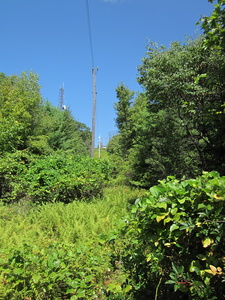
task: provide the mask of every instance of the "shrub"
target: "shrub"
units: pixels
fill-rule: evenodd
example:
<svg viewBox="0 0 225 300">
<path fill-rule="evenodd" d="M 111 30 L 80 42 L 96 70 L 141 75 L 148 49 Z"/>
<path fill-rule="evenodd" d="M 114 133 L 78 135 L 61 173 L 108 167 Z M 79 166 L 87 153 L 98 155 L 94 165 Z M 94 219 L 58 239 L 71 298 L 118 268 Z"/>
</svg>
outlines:
<svg viewBox="0 0 225 300">
<path fill-rule="evenodd" d="M 110 263 L 107 246 L 97 242 L 90 242 L 75 248 L 73 244 L 57 243 L 50 243 L 46 241 L 45 247 L 41 250 L 35 246 L 24 245 L 23 250 L 13 250 L 8 253 L 0 252 L 0 295 L 2 300 L 22 300 L 26 299 L 47 300 L 67 299 L 74 300 L 97 299 L 122 299 L 131 299 L 126 296 L 131 287 L 127 284 L 125 288 L 121 287 L 125 283 L 126 275 L 119 269 L 115 270 Z"/>
<path fill-rule="evenodd" d="M 25 195 L 24 184 L 22 179 L 23 173 L 24 175 L 27 171 L 28 166 L 34 158 L 25 151 L 18 151 L 14 153 L 7 153 L 0 158 L 0 199 L 4 200 L 4 202 L 9 202 L 13 200 L 16 201 L 24 197 Z"/>
<path fill-rule="evenodd" d="M 87 252 L 87 247 L 83 247 L 74 249 L 73 245 L 69 245 L 56 243 L 50 245 L 46 244 L 44 249 L 39 249 L 36 247 L 25 245 L 23 251 L 15 250 L 10 253 L 6 259 L 2 253 L 0 271 L 4 284 L 2 288 L 3 299 L 13 299 L 17 300 L 21 299 L 38 299 L 45 300 L 68 299 L 95 299 L 101 292 L 99 284 L 103 282 L 104 274 L 107 270 L 107 263 L 105 255 L 101 257 L 95 255 L 93 246 L 89 245 L 89 251 L 92 249 L 93 253 Z"/>
<path fill-rule="evenodd" d="M 1 198 L 6 202 L 17 201 L 23 199 L 27 199 L 33 202 L 60 201 L 67 203 L 77 199 L 81 199 L 83 198 L 90 199 L 95 196 L 101 194 L 104 185 L 110 174 L 110 166 L 107 161 L 94 159 L 88 157 L 76 156 L 72 156 L 60 153 L 47 156 L 32 156 L 22 154 L 21 152 L 6 156 L 0 160 L 0 174 L 3 184 L 0 193 Z M 25 157 L 27 161 L 23 161 Z"/>
<path fill-rule="evenodd" d="M 123 261 L 125 269 L 129 270 L 130 277 L 133 281 L 133 286 L 135 298 L 144 299 L 224 299 L 225 287 L 224 258 L 225 238 L 225 177 L 220 177 L 217 172 L 205 173 L 196 179 L 183 180 L 179 181 L 173 177 L 169 177 L 158 185 L 152 187 L 146 197 L 137 201 L 132 210 L 131 217 L 121 231 L 120 235 L 124 240 L 124 248 L 122 253 L 118 253 L 114 259 Z"/>
</svg>

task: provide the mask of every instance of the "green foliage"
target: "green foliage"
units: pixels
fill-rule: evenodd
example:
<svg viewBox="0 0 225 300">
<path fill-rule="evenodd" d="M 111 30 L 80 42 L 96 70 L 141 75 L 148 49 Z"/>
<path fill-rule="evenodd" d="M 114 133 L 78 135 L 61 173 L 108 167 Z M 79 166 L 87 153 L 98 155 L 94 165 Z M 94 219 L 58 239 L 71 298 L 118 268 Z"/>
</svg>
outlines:
<svg viewBox="0 0 225 300">
<path fill-rule="evenodd" d="M 62 150 L 72 154 L 78 154 L 87 155 L 90 147 L 90 130 L 83 124 L 75 120 L 74 119 L 69 109 L 63 111 L 53 106 L 49 102 L 45 102 L 40 109 L 38 116 L 38 125 L 35 130 L 33 134 L 30 138 L 28 142 L 28 148 L 32 153 L 39 154 L 48 154 L 58 150 Z"/>
<path fill-rule="evenodd" d="M 134 92 L 132 92 L 122 84 L 119 86 L 118 86 L 116 90 L 118 101 L 119 102 L 115 103 L 115 108 L 117 112 L 116 124 L 117 124 L 119 130 L 127 129 L 129 126 L 129 120 L 130 116 L 129 109 L 131 105 L 131 99 L 133 98 L 134 94 Z"/>
<path fill-rule="evenodd" d="M 7 258 L 4 252 L 1 255 L 1 260 L 0 271 L 4 284 L 2 291 L 2 300 L 10 299 L 14 300 L 33 299 L 47 300 L 64 299 L 76 300 L 91 299 L 130 299 L 125 297 L 131 288 L 128 284 L 125 289 L 121 287 L 127 277 L 118 270 L 114 270 L 110 264 L 107 252 L 107 248 L 98 243 L 89 243 L 84 246 L 74 248 L 74 245 L 59 243 L 53 243 L 50 245 L 46 244 L 44 248 L 40 250 L 36 247 L 25 245 L 23 251 L 11 251 Z"/>
<path fill-rule="evenodd" d="M 11 155 L 7 155 L 0 159 L 0 175 L 3 183 L 1 187 L 1 197 L 4 202 L 18 201 L 21 199 L 25 199 L 34 202 L 61 201 L 67 203 L 77 199 L 81 199 L 83 198 L 90 199 L 95 196 L 102 193 L 102 189 L 110 173 L 110 166 L 108 162 L 103 160 L 92 159 L 88 157 L 66 155 L 65 153 L 55 153 L 54 155 L 39 157 L 32 157 L 21 152 L 17 152 Z"/>
<path fill-rule="evenodd" d="M 222 299 L 225 291 L 224 280 L 224 254 L 225 240 L 224 231 L 225 221 L 224 217 L 225 205 L 225 177 L 220 177 L 217 172 L 205 173 L 196 179 L 178 180 L 173 177 L 169 177 L 158 185 L 151 188 L 147 196 L 137 201 L 132 210 L 131 218 L 126 221 L 127 223 L 122 230 L 121 235 L 124 240 L 125 247 L 116 259 L 122 259 L 125 269 L 129 270 L 135 292 L 135 299 L 152 299 L 157 292 L 157 299 Z"/>
<path fill-rule="evenodd" d="M 74 201 L 68 204 L 60 202 L 56 203 L 47 203 L 40 205 L 32 205 L 32 203 L 25 201 L 8 205 L 0 205 L 0 248 L 8 250 L 12 248 L 19 249 L 25 244 L 34 245 L 41 247 L 45 243 L 47 238 L 51 242 L 52 240 L 60 242 L 69 243 L 84 244 L 92 239 L 97 239 L 97 235 L 106 235 L 117 226 L 118 221 L 126 216 L 128 212 L 129 201 L 134 202 L 137 197 L 141 195 L 141 191 L 131 189 L 127 187 L 112 187 L 104 188 L 103 194 L 103 198 L 95 198 L 91 201 Z"/>
<path fill-rule="evenodd" d="M 161 179 L 172 174 L 180 178 L 185 175 L 190 178 L 197 176 L 204 170 L 217 170 L 221 175 L 225 174 L 224 113 L 224 82 L 225 58 L 224 53 L 220 54 L 212 49 L 205 50 L 203 46 L 205 40 L 201 38 L 194 41 L 190 40 L 182 44 L 174 41 L 168 49 L 152 43 L 147 47 L 148 51 L 139 68 L 138 82 L 143 86 L 144 92 L 139 94 L 132 103 L 122 94 L 117 104 L 119 108 L 122 100 L 126 102 L 126 121 L 123 126 L 118 127 L 120 131 L 116 141 L 110 151 L 118 154 L 121 159 L 127 161 L 128 170 L 124 167 L 129 182 L 138 186 L 149 187 Z M 117 111 L 119 119 L 121 111 Z M 125 95 L 130 95 L 127 89 Z"/>
<path fill-rule="evenodd" d="M 175 133 L 176 140 L 172 139 L 170 144 L 175 152 L 177 147 L 184 161 L 185 156 L 189 156 L 193 161 L 192 165 L 195 170 L 218 170 L 223 175 L 224 157 L 221 151 L 224 147 L 223 128 L 224 113 L 222 108 L 224 103 L 223 84 L 219 79 L 223 77 L 224 63 L 225 59 L 223 55 L 219 55 L 213 51 L 209 52 L 204 50 L 202 46 L 202 39 L 193 42 L 191 41 L 184 45 L 174 42 L 168 50 L 162 48 L 150 47 L 147 55 L 139 69 L 140 74 L 139 83 L 145 87 L 149 100 L 149 105 L 148 109 L 151 113 L 157 113 L 163 110 L 171 117 L 172 125 L 172 134 Z M 185 168 L 187 171 L 192 161 L 187 161 Z M 177 173 L 171 169 L 168 175 Z M 199 78 L 198 83 L 196 83 L 196 78 Z M 183 169 L 183 174 L 186 174 L 185 169 Z"/>
<path fill-rule="evenodd" d="M 121 146 L 123 143 L 123 138 L 121 134 L 120 134 L 113 136 L 113 137 L 109 142 L 107 147 L 107 151 L 109 155 L 110 162 L 111 162 L 113 167 L 111 184 L 112 183 L 118 185 L 122 185 L 124 184 L 129 185 L 130 176 L 129 175 L 129 164 L 127 160 L 124 156 L 123 150 L 123 146 Z"/>
<path fill-rule="evenodd" d="M 5 153 L 5 155 L 0 158 L 0 178 L 1 182 L 0 189 L 0 198 L 6 202 L 10 202 L 13 198 L 13 200 L 17 200 L 25 196 L 25 192 L 22 180 L 22 176 L 26 173 L 28 166 L 33 160 L 32 156 L 25 151 L 18 151 L 13 153 Z"/>
<path fill-rule="evenodd" d="M 116 123 L 120 133 L 109 142 L 110 163 L 103 159 L 92 159 L 87 156 L 90 146 L 90 130 L 83 124 L 74 120 L 70 110 L 61 111 L 47 102 L 42 102 L 37 76 L 31 72 L 10 76 L 0 74 L 0 275 L 0 300 L 67 299 L 73 300 L 94 299 L 128 300 L 145 299 L 163 300 L 172 298 L 184 300 L 223 299 L 225 294 L 225 259 L 224 255 L 225 241 L 225 205 L 225 177 L 219 177 L 225 174 L 224 79 L 225 61 L 224 0 L 219 1 L 211 16 L 200 21 L 206 37 L 184 43 L 173 42 L 168 49 L 151 44 L 147 47 L 148 51 L 139 68 L 138 81 L 144 89 L 133 101 L 134 93 L 122 84 L 116 89 L 118 102 L 114 105 L 117 113 Z M 118 182 L 147 188 L 152 187 L 142 198 L 142 191 L 117 186 Z M 114 187 L 104 188 L 112 174 Z M 199 174 L 203 174 L 195 179 L 189 179 Z"/>
<path fill-rule="evenodd" d="M 124 158 L 126 157 L 128 151 L 131 146 L 132 142 L 132 131 L 131 114 L 130 110 L 132 101 L 131 101 L 135 93 L 131 91 L 126 87 L 122 84 L 118 86 L 116 90 L 118 102 L 114 106 L 117 113 L 116 124 L 121 134 L 121 147 Z"/>
<path fill-rule="evenodd" d="M 136 199 L 142 194 L 138 191 L 116 187 L 107 189 L 103 200 L 97 200 L 90 202 L 74 202 L 66 205 L 62 203 L 50 204 L 29 208 L 26 203 L 10 205 L 6 207 L 0 206 L 1 249 L 0 256 L 0 273 L 1 283 L 0 288 L 2 299 L 93 299 L 113 299 L 117 300 L 140 299 L 195 299 L 223 299 L 225 274 L 224 269 L 224 223 L 225 177 L 220 177 L 217 172 L 206 173 L 195 179 L 178 180 L 171 176 L 154 186 L 142 198 Z M 118 220 L 127 215 L 128 204 L 135 201 L 130 214 L 123 223 Z"/>
<path fill-rule="evenodd" d="M 20 76 L 15 75 L 7 76 L 1 73 L 0 81 L 0 156 L 6 152 L 13 152 L 17 150 L 22 150 L 26 149 L 35 154 L 47 155 L 58 150 L 63 150 L 75 154 L 87 155 L 90 148 L 90 144 L 91 136 L 89 128 L 74 119 L 69 109 L 62 111 L 54 107 L 48 102 L 43 102 L 40 93 L 40 87 L 38 83 L 38 76 L 31 72 L 27 73 L 23 72 Z"/>
<path fill-rule="evenodd" d="M 221 51 L 221 49 L 224 53 L 225 47 L 225 12 L 224 8 L 225 2 L 224 0 L 218 0 L 218 4 L 214 5 L 214 9 L 212 14 L 208 17 L 202 17 L 199 23 L 198 24 L 200 23 L 202 28 L 205 35 L 205 44 L 206 48 L 208 48 L 212 47 L 217 50 Z M 213 0 L 209 0 L 209 2 L 216 2 Z"/>
<path fill-rule="evenodd" d="M 107 159 L 109 158 L 107 148 L 103 147 L 100 147 L 100 150 L 99 148 L 95 148 L 94 151 L 94 158 Z"/>
<path fill-rule="evenodd" d="M 23 73 L 19 76 L 14 75 L 12 76 L 8 76 L 2 75 L 0 78 L 0 148 L 0 155 L 6 151 L 11 152 L 17 149 L 22 149 L 26 148 L 26 144 L 29 137 L 32 133 L 37 121 L 37 112 L 41 104 L 40 88 L 37 75 L 31 72 L 32 73 Z"/>
<path fill-rule="evenodd" d="M 48 204 L 33 207 L 25 203 L 16 204 L 5 206 L 0 206 L 0 280 L 0 294 L 3 300 L 46 299 L 119 299 L 124 300 L 133 299 L 129 294 L 131 287 L 126 281 L 127 276 L 119 262 L 116 266 L 111 263 L 111 241 L 115 236 L 114 232 L 108 233 L 117 226 L 119 220 L 127 214 L 129 201 L 138 197 L 139 191 L 130 189 L 126 187 L 105 188 L 104 199 L 96 199 L 91 202 L 74 202 L 66 205 L 62 203 Z"/>
<path fill-rule="evenodd" d="M 3 299 L 13 299 L 17 300 L 28 299 L 72 299 L 103 299 L 104 294 L 103 283 L 108 271 L 108 261 L 107 257 L 102 250 L 100 245 L 87 245 L 84 247 L 76 248 L 72 245 L 54 243 L 50 245 L 46 244 L 42 250 L 35 247 L 24 245 L 23 251 L 11 251 L 10 255 L 6 258 L 4 253 L 1 254 L 2 258 L 0 272 L 4 279 Z M 96 255 L 101 251 L 102 256 Z"/>
</svg>

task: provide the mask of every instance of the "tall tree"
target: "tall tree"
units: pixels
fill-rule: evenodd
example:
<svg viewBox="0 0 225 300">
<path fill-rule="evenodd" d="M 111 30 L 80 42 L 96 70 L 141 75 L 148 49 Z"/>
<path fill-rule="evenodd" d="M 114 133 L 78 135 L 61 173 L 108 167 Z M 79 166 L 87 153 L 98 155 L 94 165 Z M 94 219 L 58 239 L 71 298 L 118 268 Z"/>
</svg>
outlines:
<svg viewBox="0 0 225 300">
<path fill-rule="evenodd" d="M 116 88 L 116 96 L 118 100 L 118 102 L 114 105 L 117 115 L 116 120 L 116 124 L 118 128 L 121 135 L 121 146 L 123 150 L 123 154 L 126 156 L 128 151 L 131 146 L 132 142 L 132 132 L 131 115 L 131 111 L 130 111 L 134 94 L 134 92 L 129 90 L 124 84 L 122 84 Z"/>
<path fill-rule="evenodd" d="M 223 80 L 225 65 L 225 55 L 203 47 L 205 41 L 201 38 L 195 41 L 190 40 L 185 44 L 175 42 L 168 49 L 150 44 L 147 54 L 139 68 L 138 82 L 143 86 L 144 90 L 130 105 L 129 91 L 120 94 L 117 112 L 119 112 L 117 122 L 120 132 L 119 142 L 122 148 L 126 144 L 129 171 L 129 180 L 135 184 L 146 186 L 150 186 L 168 175 L 184 176 L 193 177 L 205 170 L 217 170 L 223 175 L 225 171 L 225 119 L 224 110 L 225 84 Z"/>
<path fill-rule="evenodd" d="M 47 101 L 42 106 L 39 112 L 39 125 L 36 129 L 33 136 L 29 139 L 29 147 L 33 152 L 41 154 L 45 154 L 49 153 L 53 151 L 62 150 L 73 153 L 80 154 L 87 154 L 90 148 L 90 144 L 91 136 L 90 129 L 86 125 L 79 122 L 74 119 L 70 110 L 60 110 Z"/>
<path fill-rule="evenodd" d="M 187 146 L 184 155 L 188 155 L 194 150 L 198 157 L 195 169 L 200 171 L 202 170 L 215 169 L 223 173 L 225 172 L 224 137 L 225 139 L 224 114 L 222 108 L 224 101 L 224 85 L 218 78 L 222 77 L 225 64 L 225 57 L 213 51 L 205 50 L 202 46 L 202 39 L 195 41 L 191 41 L 185 45 L 178 43 L 173 43 L 169 49 L 154 47 L 149 47 L 147 55 L 143 60 L 143 64 L 139 68 L 139 75 L 138 82 L 144 86 L 149 100 L 148 110 L 154 112 L 158 112 L 163 109 L 169 114 L 172 112 L 183 131 L 183 141 Z"/>
<path fill-rule="evenodd" d="M 75 120 L 69 110 L 61 111 L 57 108 L 53 106 L 48 102 L 43 102 L 40 92 L 40 87 L 38 81 L 38 76 L 32 72 L 28 73 L 24 72 L 20 75 L 7 76 L 1 72 L 0 77 L 0 154 L 7 152 L 13 152 L 17 150 L 22 150 L 26 149 L 36 154 L 48 154 L 54 151 L 59 150 L 82 154 L 87 154 L 90 147 L 90 129 L 83 124 Z"/>
<path fill-rule="evenodd" d="M 37 112 L 42 102 L 42 98 L 40 94 L 40 87 L 38 83 L 38 76 L 31 72 L 29 73 L 23 73 L 19 76 L 16 75 L 8 76 L 1 74 L 0 79 L 0 153 L 7 151 L 13 151 L 17 149 L 22 149 L 26 148 L 26 144 L 36 125 L 37 117 Z"/>
</svg>

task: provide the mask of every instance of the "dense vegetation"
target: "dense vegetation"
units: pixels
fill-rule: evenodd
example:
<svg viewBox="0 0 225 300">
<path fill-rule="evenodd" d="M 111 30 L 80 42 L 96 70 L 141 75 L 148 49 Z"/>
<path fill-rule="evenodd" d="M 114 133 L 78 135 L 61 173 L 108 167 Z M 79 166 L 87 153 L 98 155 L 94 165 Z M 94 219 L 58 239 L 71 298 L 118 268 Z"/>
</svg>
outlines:
<svg viewBox="0 0 225 300">
<path fill-rule="evenodd" d="M 180 178 L 185 175 L 191 177 L 198 175 L 204 170 L 215 170 L 225 175 L 225 149 L 224 96 L 224 86 L 225 54 L 203 47 L 203 37 L 197 40 L 184 43 L 173 43 L 169 49 L 155 45 L 149 45 L 147 55 L 143 60 L 143 64 L 139 68 L 139 75 L 138 80 L 145 90 L 132 101 L 134 94 L 126 87 L 122 85 L 117 88 L 117 95 L 118 101 L 115 106 L 117 113 L 117 122 L 119 133 L 110 144 L 108 149 L 127 160 L 126 178 L 132 183 L 141 186 L 150 186 L 157 183 L 158 179 L 162 179 L 172 174 Z"/>
<path fill-rule="evenodd" d="M 83 124 L 74 120 L 69 110 L 62 111 L 54 107 L 47 101 L 43 101 L 40 92 L 40 87 L 38 83 L 38 76 L 32 73 L 23 73 L 17 77 L 17 75 L 7 76 L 1 73 L 0 80 L 0 114 L 1 120 L 0 125 L 1 127 L 0 154 L 15 152 L 17 150 L 27 150 L 32 153 L 42 155 L 50 154 L 54 151 L 60 150 L 69 151 L 76 154 L 81 154 L 86 153 L 90 146 L 90 130 Z"/>
<path fill-rule="evenodd" d="M 116 104 L 118 134 L 108 143 L 108 153 L 100 158 L 90 158 L 90 130 L 83 124 L 76 121 L 69 110 L 60 110 L 42 99 L 37 75 L 30 73 L 9 76 L 0 73 L 0 300 L 50 300 L 65 299 L 75 300 L 92 299 L 139 300 L 191 299 L 202 300 L 225 299 L 225 227 L 225 93 L 225 66 L 224 11 L 225 0 L 219 0 L 211 16 L 200 19 L 204 35 L 195 40 L 188 40 L 182 43 L 175 42 L 168 48 L 149 43 L 147 52 L 139 68 L 138 80 L 144 92 L 137 94 L 122 83 L 116 90 Z"/>
</svg>

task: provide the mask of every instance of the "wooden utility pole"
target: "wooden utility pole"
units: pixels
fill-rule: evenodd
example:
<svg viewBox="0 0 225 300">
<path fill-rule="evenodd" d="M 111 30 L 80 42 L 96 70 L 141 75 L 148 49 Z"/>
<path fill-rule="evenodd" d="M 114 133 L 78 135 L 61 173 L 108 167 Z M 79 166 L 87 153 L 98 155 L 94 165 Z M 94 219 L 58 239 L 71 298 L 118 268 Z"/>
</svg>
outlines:
<svg viewBox="0 0 225 300">
<path fill-rule="evenodd" d="M 92 74 L 93 90 L 93 101 L 92 118 L 92 138 L 91 153 L 91 157 L 94 157 L 95 135 L 95 131 L 96 115 L 96 83 L 96 72 L 98 69 L 99 68 L 94 69 L 96 68 L 92 67 Z"/>
</svg>

